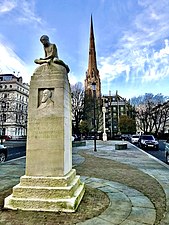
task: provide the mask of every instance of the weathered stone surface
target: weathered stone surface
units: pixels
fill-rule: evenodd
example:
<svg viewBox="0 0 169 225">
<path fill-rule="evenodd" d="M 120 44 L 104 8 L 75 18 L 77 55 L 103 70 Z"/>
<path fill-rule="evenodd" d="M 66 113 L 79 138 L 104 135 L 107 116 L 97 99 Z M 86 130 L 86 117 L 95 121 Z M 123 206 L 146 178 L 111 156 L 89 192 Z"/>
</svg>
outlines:
<svg viewBox="0 0 169 225">
<path fill-rule="evenodd" d="M 54 211 L 73 212 L 76 210 L 84 194 L 85 189 L 84 188 L 84 183 L 81 183 L 79 176 L 75 176 L 75 171 L 74 169 L 64 177 L 51 177 L 49 178 L 45 177 L 41 177 L 39 182 L 37 182 L 38 177 L 28 177 L 29 181 L 26 185 L 30 184 L 32 186 L 26 186 L 23 182 L 23 177 L 21 177 L 21 183 L 13 187 L 13 194 L 9 196 L 5 199 L 5 208 L 7 208 L 15 210 L 19 209 L 23 210 L 40 211 Z M 24 176 L 24 181 L 28 178 Z M 62 182 L 64 186 L 60 186 Z M 56 185 L 54 186 L 55 181 Z M 40 184 L 41 186 L 36 185 Z"/>
<path fill-rule="evenodd" d="M 72 131 L 71 108 L 71 102 L 70 87 L 66 70 L 63 66 L 55 64 L 51 62 L 51 64 L 43 64 L 36 69 L 31 79 L 28 115 L 28 131 L 27 138 L 26 161 L 26 174 L 20 178 L 20 183 L 13 188 L 13 193 L 5 199 L 5 203 L 4 208 L 37 211 L 53 211 L 74 212 L 77 208 L 84 194 L 84 183 L 80 182 L 80 177 L 76 175 L 75 169 L 72 169 Z"/>
<path fill-rule="evenodd" d="M 72 147 L 71 134 L 72 130 L 71 123 L 71 110 L 70 87 L 67 76 L 66 69 L 62 66 L 54 64 L 50 65 L 46 64 L 37 68 L 31 80 L 30 89 L 29 108 L 28 131 L 27 146 L 26 169 L 26 176 L 63 176 L 71 170 L 72 166 Z M 55 103 L 52 109 L 47 108 L 41 109 L 38 108 L 40 104 L 41 94 L 44 89 L 51 90 L 52 94 L 52 101 Z"/>
</svg>

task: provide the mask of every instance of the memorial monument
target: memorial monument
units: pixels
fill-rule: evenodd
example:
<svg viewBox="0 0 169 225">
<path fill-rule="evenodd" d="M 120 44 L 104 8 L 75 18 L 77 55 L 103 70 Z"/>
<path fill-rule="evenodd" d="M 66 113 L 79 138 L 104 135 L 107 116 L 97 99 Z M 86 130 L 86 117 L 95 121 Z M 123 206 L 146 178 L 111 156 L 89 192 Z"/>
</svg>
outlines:
<svg viewBox="0 0 169 225">
<path fill-rule="evenodd" d="M 13 193 L 5 199 L 4 209 L 5 208 L 16 210 L 18 209 L 36 211 L 53 211 L 74 212 L 77 208 L 84 194 L 84 185 L 80 180 L 80 176 L 76 176 L 76 170 L 72 168 L 72 131 L 71 108 L 71 104 L 70 85 L 68 79 L 69 68 L 63 61 L 58 58 L 57 48 L 55 44 L 50 44 L 48 36 L 43 35 L 40 39 L 44 47 L 45 54 L 45 58 L 36 59 L 35 63 L 39 64 L 31 77 L 28 112 L 28 127 L 26 153 L 26 170 L 25 175 L 20 178 L 20 183 L 13 187 Z"/>
</svg>

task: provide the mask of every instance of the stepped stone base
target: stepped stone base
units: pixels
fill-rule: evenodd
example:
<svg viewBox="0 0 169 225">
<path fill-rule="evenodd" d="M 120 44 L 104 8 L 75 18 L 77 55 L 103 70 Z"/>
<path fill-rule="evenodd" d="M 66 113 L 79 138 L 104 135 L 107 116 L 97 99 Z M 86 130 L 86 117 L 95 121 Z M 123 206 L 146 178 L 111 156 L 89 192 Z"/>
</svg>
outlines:
<svg viewBox="0 0 169 225">
<path fill-rule="evenodd" d="M 20 178 L 20 183 L 13 187 L 13 193 L 5 199 L 4 208 L 9 209 L 15 210 L 19 209 L 29 211 L 51 211 L 55 212 L 59 211 L 66 212 L 75 212 L 83 196 L 85 191 L 84 187 L 84 183 L 81 183 L 80 176 L 76 176 L 76 170 L 72 169 L 68 174 L 62 177 L 41 177 L 27 176 L 25 175 Z"/>
</svg>

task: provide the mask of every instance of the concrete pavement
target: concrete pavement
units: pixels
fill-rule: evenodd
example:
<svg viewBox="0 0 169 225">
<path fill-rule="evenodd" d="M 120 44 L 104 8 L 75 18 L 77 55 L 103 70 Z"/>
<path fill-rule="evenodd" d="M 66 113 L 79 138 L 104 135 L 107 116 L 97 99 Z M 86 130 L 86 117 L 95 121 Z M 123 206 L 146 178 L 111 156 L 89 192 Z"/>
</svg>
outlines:
<svg viewBox="0 0 169 225">
<path fill-rule="evenodd" d="M 117 224 L 124 225 L 134 225 L 149 224 L 153 225 L 155 220 L 156 214 L 155 208 L 149 199 L 141 193 L 126 186 L 121 184 L 112 182 L 105 180 L 100 180 L 93 178 L 85 178 L 85 182 L 93 187 L 100 189 L 108 194 L 111 203 L 107 210 L 98 217 L 87 221 L 82 224 L 88 225 L 92 225 L 96 224 L 103 225 Z M 154 177 L 158 181 L 162 187 L 165 193 L 166 197 L 166 213 L 164 217 L 160 223 L 160 225 L 169 225 L 169 166 L 142 150 L 128 142 L 127 141 L 128 148 L 125 150 L 115 150 L 115 144 L 120 143 L 119 141 L 111 141 L 105 142 L 101 141 L 97 141 L 97 152 L 93 151 L 93 141 L 87 141 L 87 145 L 84 147 L 75 148 L 73 152 L 78 151 L 77 152 L 81 149 L 85 149 L 85 153 L 98 157 L 110 159 L 127 164 L 133 166 L 147 174 Z M 83 223 L 78 223 L 80 225 Z"/>
<path fill-rule="evenodd" d="M 123 184 L 103 179 L 99 179 L 94 177 L 85 177 L 81 176 L 81 179 L 87 184 L 94 188 L 98 188 L 107 194 L 110 200 L 110 204 L 108 208 L 100 215 L 84 222 L 79 222 L 78 225 L 108 225 L 112 224 L 129 225 L 153 225 L 156 217 L 156 211 L 151 201 L 142 193 Z M 125 150 L 115 150 L 115 145 L 118 141 L 109 141 L 105 142 L 101 141 L 97 141 L 97 152 L 93 152 L 93 141 L 87 141 L 87 146 L 77 147 L 73 148 L 73 165 L 81 164 L 85 159 L 77 153 L 84 148 L 86 153 L 98 157 L 110 159 L 127 164 L 131 165 L 142 171 L 147 174 L 154 177 L 158 181 L 162 187 L 166 195 L 166 212 L 165 216 L 159 225 L 169 225 L 169 166 L 146 153 L 135 146 L 127 142 L 128 148 Z M 6 189 L 19 183 L 19 179 L 25 172 L 25 156 L 23 158 L 4 163 L 0 165 L 0 191 Z"/>
</svg>

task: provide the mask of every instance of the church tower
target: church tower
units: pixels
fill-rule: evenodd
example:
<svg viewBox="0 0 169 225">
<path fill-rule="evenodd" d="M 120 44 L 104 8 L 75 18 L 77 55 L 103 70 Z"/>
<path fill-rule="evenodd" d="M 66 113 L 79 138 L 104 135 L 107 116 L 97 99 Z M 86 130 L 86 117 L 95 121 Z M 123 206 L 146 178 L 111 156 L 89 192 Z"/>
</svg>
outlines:
<svg viewBox="0 0 169 225">
<path fill-rule="evenodd" d="M 96 54 L 95 45 L 94 32 L 93 27 L 93 23 L 92 16 L 91 16 L 90 33 L 89 51 L 88 68 L 86 72 L 85 87 L 85 94 L 89 96 L 92 96 L 93 91 L 92 90 L 92 85 L 90 84 L 95 83 L 96 85 L 96 98 L 99 99 L 100 99 L 101 95 L 101 90 L 100 77 L 99 72 L 97 68 Z"/>
</svg>

